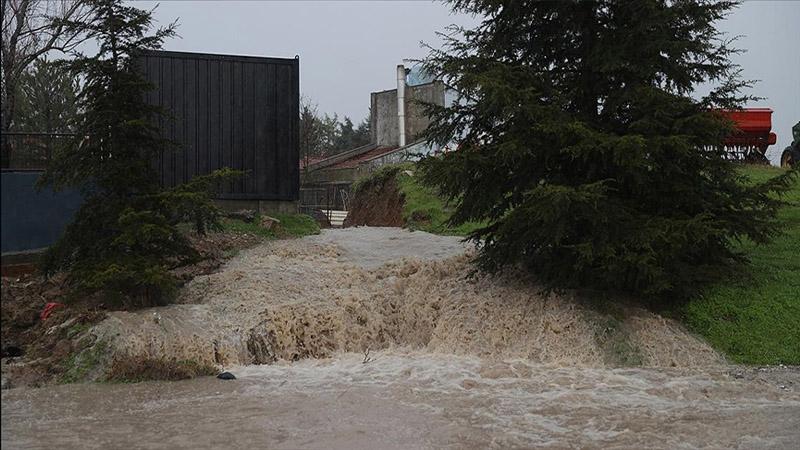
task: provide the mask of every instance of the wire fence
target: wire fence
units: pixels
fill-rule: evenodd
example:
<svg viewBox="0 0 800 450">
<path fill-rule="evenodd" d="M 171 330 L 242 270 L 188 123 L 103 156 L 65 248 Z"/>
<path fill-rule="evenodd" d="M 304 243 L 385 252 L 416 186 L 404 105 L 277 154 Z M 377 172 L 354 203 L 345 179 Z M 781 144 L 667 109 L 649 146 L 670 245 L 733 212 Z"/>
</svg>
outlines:
<svg viewBox="0 0 800 450">
<path fill-rule="evenodd" d="M 335 219 L 333 216 L 336 211 L 345 211 L 349 210 L 350 194 L 351 182 L 335 182 L 329 183 L 307 184 L 300 187 L 300 211 L 313 217 L 321 214 L 325 216 L 329 222 L 333 223 Z"/>
</svg>

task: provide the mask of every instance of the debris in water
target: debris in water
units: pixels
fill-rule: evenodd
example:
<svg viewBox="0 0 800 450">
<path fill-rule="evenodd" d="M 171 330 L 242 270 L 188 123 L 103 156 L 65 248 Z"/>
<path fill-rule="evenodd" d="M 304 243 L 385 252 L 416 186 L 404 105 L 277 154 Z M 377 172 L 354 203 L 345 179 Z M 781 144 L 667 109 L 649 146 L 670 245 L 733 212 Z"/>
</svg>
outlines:
<svg viewBox="0 0 800 450">
<path fill-rule="evenodd" d="M 226 371 L 217 375 L 217 378 L 224 380 L 234 380 L 237 378 L 231 373 Z"/>
<path fill-rule="evenodd" d="M 364 358 L 362 362 L 362 364 L 366 364 L 370 362 L 374 361 L 374 359 L 368 355 L 370 355 L 370 350 L 368 346 L 364 353 Z"/>
</svg>

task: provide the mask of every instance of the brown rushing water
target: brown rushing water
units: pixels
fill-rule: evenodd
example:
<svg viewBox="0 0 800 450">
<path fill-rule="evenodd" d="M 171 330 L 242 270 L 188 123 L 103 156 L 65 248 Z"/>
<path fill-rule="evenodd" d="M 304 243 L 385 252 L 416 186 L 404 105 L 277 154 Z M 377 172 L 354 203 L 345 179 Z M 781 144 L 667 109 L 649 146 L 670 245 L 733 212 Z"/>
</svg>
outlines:
<svg viewBox="0 0 800 450">
<path fill-rule="evenodd" d="M 545 295 L 530 277 L 511 270 L 498 276 L 476 274 L 460 238 L 389 228 L 326 230 L 319 236 L 270 243 L 242 252 L 217 273 L 196 278 L 183 289 L 178 304 L 129 312 L 114 312 L 90 332 L 106 343 L 113 358 L 133 361 L 184 360 L 206 365 L 231 366 L 270 363 L 275 361 L 327 357 L 340 352 L 358 352 L 396 347 L 423 348 L 431 352 L 470 355 L 502 359 L 522 358 L 541 363 L 569 366 L 614 366 L 607 347 L 617 344 L 613 352 L 639 366 L 692 367 L 724 363 L 717 353 L 674 321 L 639 308 L 626 308 L 623 321 L 590 309 L 570 295 Z"/>
<path fill-rule="evenodd" d="M 389 351 L 372 355 L 375 360 L 363 365 L 363 355 L 345 354 L 331 358 L 265 366 L 247 366 L 234 371 L 240 378 L 232 382 L 206 378 L 177 382 L 66 385 L 37 389 L 13 389 L 2 393 L 2 448 L 408 448 L 565 447 L 683 448 L 795 448 L 800 440 L 800 395 L 763 382 L 733 379 L 722 369 L 624 369 L 552 367 L 521 361 L 491 362 L 475 357 Z"/>
<path fill-rule="evenodd" d="M 471 269 L 460 239 L 387 228 L 330 230 L 316 237 L 272 243 L 243 252 L 216 274 L 197 278 L 184 289 L 180 304 L 112 315 L 89 332 L 109 344 L 111 357 L 141 361 L 172 359 L 232 367 L 238 381 L 203 378 L 178 382 L 148 382 L 136 384 L 82 384 L 2 391 L 2 448 L 202 448 L 507 448 L 511 447 L 736 448 L 796 448 L 800 438 L 800 376 L 796 370 L 780 374 L 778 383 L 748 376 L 737 379 L 715 351 L 673 321 L 632 307 L 618 323 L 566 296 L 543 296 L 532 283 L 514 273 L 499 277 L 467 276 Z M 651 368 L 615 369 L 615 355 Z M 365 348 L 372 348 L 372 361 L 363 364 Z M 109 368 L 106 360 L 96 371 Z"/>
</svg>

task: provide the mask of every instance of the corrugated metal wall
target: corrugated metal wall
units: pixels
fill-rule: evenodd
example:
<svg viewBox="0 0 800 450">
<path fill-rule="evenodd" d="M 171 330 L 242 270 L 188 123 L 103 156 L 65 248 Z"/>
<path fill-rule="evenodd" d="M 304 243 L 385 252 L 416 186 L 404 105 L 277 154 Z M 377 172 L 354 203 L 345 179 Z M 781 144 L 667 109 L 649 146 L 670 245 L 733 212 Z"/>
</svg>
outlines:
<svg viewBox="0 0 800 450">
<path fill-rule="evenodd" d="M 146 78 L 157 87 L 148 94 L 148 101 L 161 106 L 172 114 L 172 119 L 162 121 L 160 125 L 166 137 L 183 145 L 183 151 L 165 152 L 157 163 L 164 186 L 172 186 L 184 182 L 194 176 L 225 167 L 247 171 L 248 175 L 223 187 L 218 197 L 230 199 L 293 200 L 299 199 L 299 156 L 298 147 L 299 93 L 299 60 L 158 51 L 152 51 L 142 57 L 141 66 Z"/>
</svg>

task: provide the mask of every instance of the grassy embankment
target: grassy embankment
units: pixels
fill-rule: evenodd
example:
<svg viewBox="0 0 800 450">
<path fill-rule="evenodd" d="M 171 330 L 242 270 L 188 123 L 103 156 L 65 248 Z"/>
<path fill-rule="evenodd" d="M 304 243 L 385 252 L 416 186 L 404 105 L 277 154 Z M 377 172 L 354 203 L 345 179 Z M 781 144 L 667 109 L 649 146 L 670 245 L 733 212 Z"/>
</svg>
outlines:
<svg viewBox="0 0 800 450">
<path fill-rule="evenodd" d="M 750 258 L 749 276 L 727 281 L 708 288 L 704 293 L 681 306 L 676 314 L 690 329 L 702 336 L 734 362 L 749 364 L 800 364 L 800 185 L 796 185 L 785 199 L 791 204 L 781 211 L 780 218 L 786 225 L 785 232 L 769 244 L 760 246 L 745 241 L 738 246 Z M 415 178 L 403 172 L 414 168 L 409 166 L 398 172 L 396 176 L 399 188 L 405 196 L 404 216 L 408 227 L 438 234 L 465 235 L 480 225 L 473 222 L 453 228 L 444 224 L 452 211 L 431 189 L 420 185 Z M 759 166 L 746 166 L 741 169 L 754 181 L 762 181 L 782 173 L 782 169 Z"/>
<path fill-rule="evenodd" d="M 393 166 L 385 166 L 371 175 L 366 179 L 360 180 L 353 187 L 353 192 L 358 191 L 361 183 L 372 183 L 383 184 L 382 178 L 394 175 L 399 190 L 404 196 L 405 201 L 402 214 L 407 228 L 414 230 L 420 230 L 435 234 L 465 236 L 483 224 L 470 222 L 453 227 L 445 223 L 453 213 L 453 208 L 449 205 L 432 189 L 419 183 L 414 174 L 416 168 L 413 164 L 407 163 Z"/>
<path fill-rule="evenodd" d="M 716 348 L 724 353 L 734 362 L 749 364 L 800 364 L 800 182 L 796 184 L 785 199 L 791 204 L 782 210 L 779 217 L 786 225 L 784 233 L 768 244 L 759 246 L 749 242 L 741 243 L 740 248 L 750 258 L 749 276 L 728 281 L 709 288 L 704 294 L 690 301 L 681 308 L 680 314 L 684 322 L 693 330 L 703 336 Z M 742 169 L 754 181 L 763 181 L 782 173 L 782 169 L 757 166 L 747 166 Z"/>
</svg>

